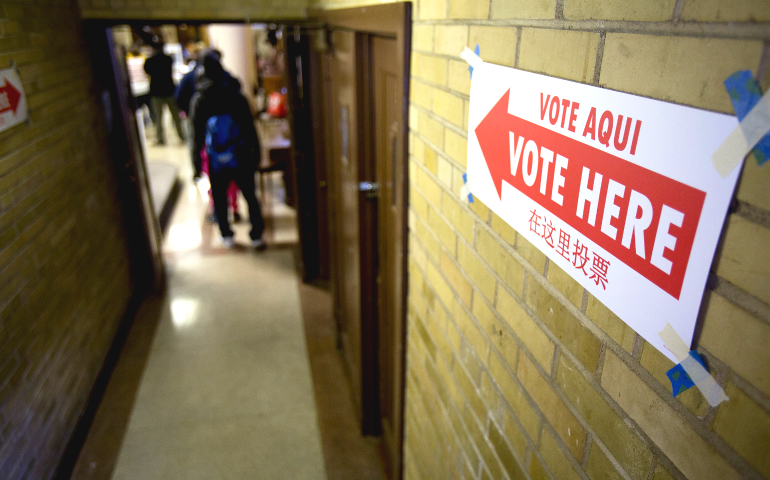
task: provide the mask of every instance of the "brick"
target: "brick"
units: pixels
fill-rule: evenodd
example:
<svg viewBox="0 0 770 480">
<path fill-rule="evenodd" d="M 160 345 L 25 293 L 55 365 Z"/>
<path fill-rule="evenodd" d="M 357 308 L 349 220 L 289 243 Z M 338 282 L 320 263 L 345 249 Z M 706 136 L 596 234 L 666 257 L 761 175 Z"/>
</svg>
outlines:
<svg viewBox="0 0 770 480">
<path fill-rule="evenodd" d="M 483 329 L 489 337 L 491 341 L 496 347 L 505 360 L 511 362 L 515 361 L 516 356 L 518 352 L 518 345 L 512 336 L 503 328 L 499 319 L 487 305 L 484 301 L 479 300 L 474 302 L 473 312 Z"/>
<path fill-rule="evenodd" d="M 429 174 L 418 168 L 416 178 L 417 188 L 424 194 L 427 201 L 431 204 L 431 208 L 439 209 L 441 205 L 442 189 Z"/>
<path fill-rule="evenodd" d="M 429 264 L 426 274 L 426 279 L 437 295 L 441 300 L 445 306 L 452 305 L 454 294 L 448 282 L 444 278 L 440 271 L 431 264 Z"/>
<path fill-rule="evenodd" d="M 456 250 L 457 238 L 454 231 L 444 218 L 442 218 L 436 209 L 430 209 L 428 216 L 428 223 L 429 227 L 436 235 L 443 246 L 454 256 Z"/>
<path fill-rule="evenodd" d="M 717 0 L 702 0 L 695 2 L 684 2 L 682 11 L 681 18 L 686 21 L 719 22 L 739 22 L 743 21 L 754 22 L 765 22 L 770 21 L 770 4 L 762 0 L 743 0 L 726 4 Z"/>
<path fill-rule="evenodd" d="M 475 223 L 473 219 L 452 196 L 444 192 L 443 196 L 442 211 L 449 222 L 462 237 L 468 242 L 472 242 L 475 229 Z"/>
<path fill-rule="evenodd" d="M 445 140 L 444 151 L 450 158 L 458 163 L 463 169 L 467 167 L 467 139 L 451 130 L 447 129 L 445 132 Z"/>
<path fill-rule="evenodd" d="M 522 308 L 517 301 L 501 288 L 498 292 L 497 305 L 497 309 L 517 336 L 545 371 L 550 371 L 553 358 L 554 344 L 543 331 L 527 314 Z M 513 357 L 508 362 L 513 362 Z"/>
<path fill-rule="evenodd" d="M 558 289 L 561 293 L 565 295 L 570 302 L 578 308 L 581 308 L 583 296 L 584 288 L 579 284 L 555 263 L 551 262 L 549 266 L 547 278 L 552 285 Z M 631 344 L 633 347 L 633 335 Z"/>
<path fill-rule="evenodd" d="M 577 480 L 581 478 L 573 466 L 558 445 L 556 440 L 552 435 L 548 429 L 543 429 L 540 448 L 539 452 L 547 468 L 553 473 L 554 477 L 560 480 Z"/>
<path fill-rule="evenodd" d="M 515 28 L 505 27 L 477 26 L 471 26 L 469 36 L 468 47 L 473 50 L 476 44 L 480 45 L 480 56 L 486 62 L 513 67 L 515 62 L 517 41 Z"/>
<path fill-rule="evenodd" d="M 419 132 L 427 141 L 432 143 L 435 146 L 440 147 L 444 142 L 444 127 L 440 122 L 421 112 L 419 114 Z"/>
<path fill-rule="evenodd" d="M 733 114 L 732 105 L 723 85 L 724 79 L 737 70 L 755 69 L 762 52 L 761 41 L 720 39 L 652 36 L 636 34 L 608 33 L 605 42 L 600 80 L 600 86 L 659 99 Z"/>
<path fill-rule="evenodd" d="M 446 18 L 447 12 L 447 5 L 446 0 L 423 0 L 419 2 L 418 14 L 417 16 L 420 20 L 435 19 L 441 19 Z"/>
<path fill-rule="evenodd" d="M 597 338 L 586 328 L 559 302 L 534 280 L 527 283 L 526 302 L 535 312 L 547 327 L 582 364 L 590 371 L 595 371 L 598 366 L 598 361 L 601 345 Z"/>
<path fill-rule="evenodd" d="M 586 471 L 590 478 L 594 480 L 623 480 L 624 477 L 618 472 L 601 449 L 597 443 L 593 443 L 590 449 Z"/>
<path fill-rule="evenodd" d="M 594 76 L 594 69 L 599 39 L 599 34 L 595 33 L 544 29 L 531 29 L 527 28 L 522 31 L 519 59 L 517 67 L 522 69 L 581 82 L 591 82 Z"/>
<path fill-rule="evenodd" d="M 427 220 L 429 206 L 424 196 L 412 185 L 410 188 L 410 206 L 414 211 L 417 214 L 421 217 L 423 221 Z"/>
<path fill-rule="evenodd" d="M 412 144 L 409 146 L 413 149 L 412 154 L 416 161 L 420 164 L 424 164 L 425 153 L 426 149 L 425 143 L 412 130 Z M 415 178 L 413 175 L 409 178 Z M 412 173 L 410 170 L 410 175 Z"/>
<path fill-rule="evenodd" d="M 430 110 L 432 107 L 433 90 L 431 86 L 420 81 L 412 79 L 410 82 L 410 101 L 415 104 Z"/>
<path fill-rule="evenodd" d="M 468 65 L 464 60 L 449 60 L 449 68 L 448 87 L 464 95 L 470 96 L 470 73 Z"/>
<path fill-rule="evenodd" d="M 456 126 L 461 127 L 463 123 L 464 107 L 463 99 L 452 94 L 439 89 L 434 89 L 433 94 L 433 112 L 438 115 L 450 123 Z"/>
<path fill-rule="evenodd" d="M 435 28 L 435 52 L 441 54 L 455 57 L 463 50 L 467 43 L 468 39 L 468 27 L 464 25 L 437 25 Z"/>
<path fill-rule="evenodd" d="M 449 283 L 452 286 L 459 297 L 466 305 L 470 306 L 471 300 L 472 288 L 469 282 L 465 278 L 453 261 L 445 252 L 442 252 L 441 257 L 441 262 L 440 267 L 442 272 Z"/>
<path fill-rule="evenodd" d="M 676 365 L 653 346 L 644 341 L 640 362 L 667 391 L 672 395 L 672 384 L 665 373 Z M 679 394 L 676 398 L 691 411 L 698 416 L 702 416 L 706 414 L 708 410 L 708 404 L 703 396 L 697 388 L 691 388 L 688 390 Z"/>
<path fill-rule="evenodd" d="M 433 175 L 437 175 L 438 171 L 438 163 L 437 154 L 435 150 L 430 147 L 426 147 L 425 150 L 425 163 L 424 163 L 426 167 Z"/>
<path fill-rule="evenodd" d="M 524 474 L 520 465 L 514 456 L 512 448 L 505 440 L 505 438 L 502 433 L 493 422 L 490 422 L 489 433 L 489 440 L 503 467 L 511 479 L 524 478 Z"/>
<path fill-rule="evenodd" d="M 475 201 L 469 204 L 469 206 L 473 212 L 477 215 L 480 220 L 485 223 L 489 221 L 490 211 L 487 206 L 477 199 Z"/>
<path fill-rule="evenodd" d="M 632 431 L 566 357 L 562 355 L 559 360 L 556 382 L 562 389 L 580 414 L 587 422 L 630 477 L 635 480 L 645 480 L 652 460 L 652 455 L 637 435 Z"/>
<path fill-rule="evenodd" d="M 454 19 L 486 19 L 489 17 L 490 3 L 491 0 L 449 0 L 449 18 Z"/>
<path fill-rule="evenodd" d="M 715 273 L 750 293 L 766 303 L 770 304 L 770 230 L 735 215 L 731 215 L 728 219 L 724 243 Z"/>
<path fill-rule="evenodd" d="M 611 351 L 607 351 L 600 385 L 642 429 L 687 478 L 703 478 L 738 479 L 742 476 L 737 472 L 662 399 L 638 377 Z"/>
<path fill-rule="evenodd" d="M 532 480 L 550 480 L 550 479 L 538 457 L 532 451 L 530 455 L 529 470 L 529 475 Z"/>
<path fill-rule="evenodd" d="M 416 52 L 412 54 L 412 76 L 419 78 L 431 83 L 442 86 L 446 85 L 448 65 L 446 59 L 432 55 L 430 55 Z"/>
<path fill-rule="evenodd" d="M 500 388 L 501 391 L 511 408 L 513 413 L 523 427 L 525 431 L 531 438 L 536 439 L 538 435 L 539 425 L 539 417 L 535 411 L 526 399 L 522 392 L 510 376 L 497 355 L 491 355 L 489 365 L 490 374 Z"/>
<path fill-rule="evenodd" d="M 451 163 L 447 159 L 440 155 L 437 159 L 437 175 L 440 182 L 444 187 L 451 189 L 454 170 Z"/>
<path fill-rule="evenodd" d="M 424 25 L 414 24 L 412 30 L 412 50 L 431 52 L 433 51 L 434 39 L 434 29 L 433 25 Z"/>
<path fill-rule="evenodd" d="M 496 281 L 494 277 L 491 273 L 478 257 L 461 241 L 458 250 L 458 259 L 460 264 L 475 286 L 490 302 L 494 302 L 495 286 Z"/>
<path fill-rule="evenodd" d="M 731 400 L 720 404 L 714 423 L 714 431 L 732 447 L 766 478 L 770 477 L 770 464 L 767 453 L 770 449 L 770 413 L 756 403 L 731 382 L 727 387 L 725 392 Z"/>
<path fill-rule="evenodd" d="M 521 459 L 525 458 L 527 447 L 527 438 L 521 426 L 515 419 L 513 415 L 509 409 L 503 409 L 503 431 L 506 439 L 509 441 L 513 448 L 514 453 Z"/>
<path fill-rule="evenodd" d="M 658 463 L 652 480 L 674 480 L 674 479 L 661 463 Z"/>
<path fill-rule="evenodd" d="M 675 0 L 645 0 L 634 2 L 625 2 L 621 0 L 602 1 L 592 0 L 578 0 L 564 3 L 564 19 L 575 20 L 591 19 L 606 20 L 647 21 L 667 21 L 673 18 Z"/>
<path fill-rule="evenodd" d="M 736 196 L 740 200 L 761 208 L 766 211 L 770 211 L 770 195 L 767 194 L 766 186 L 770 183 L 770 169 L 764 168 L 758 165 L 754 156 L 749 154 L 743 168 L 743 172 L 738 187 Z"/>
<path fill-rule="evenodd" d="M 484 229 L 479 229 L 477 235 L 477 249 L 480 255 L 502 279 L 508 287 L 519 294 L 523 291 L 524 273 L 524 268 L 513 256 L 500 246 L 494 238 Z"/>
<path fill-rule="evenodd" d="M 541 273 L 544 272 L 546 255 L 521 235 L 517 236 L 517 242 L 515 248 L 535 269 L 536 271 Z"/>
<path fill-rule="evenodd" d="M 631 352 L 633 348 L 636 334 L 633 329 L 624 322 L 592 295 L 589 294 L 588 299 L 586 314 L 591 320 L 625 350 Z M 553 267 L 552 263 L 549 268 Z"/>
<path fill-rule="evenodd" d="M 491 215 L 492 217 L 490 224 L 493 230 L 501 236 L 508 244 L 512 246 L 515 242 L 516 235 L 516 231 L 506 222 L 496 214 L 493 211 Z"/>
<path fill-rule="evenodd" d="M 556 394 L 554 390 L 526 356 L 520 352 L 517 371 L 517 375 L 525 389 L 535 401 L 539 408 L 575 458 L 580 460 L 585 444 L 585 431 L 566 406 Z"/>
<path fill-rule="evenodd" d="M 556 4 L 556 0 L 537 0 L 539 1 L 516 2 L 495 1 L 492 3 L 491 16 L 492 19 L 551 19 L 555 18 Z"/>
<path fill-rule="evenodd" d="M 717 294 L 711 293 L 704 320 L 699 344 L 722 361 L 729 365 L 735 372 L 761 391 L 766 395 L 770 396 L 770 372 L 766 367 L 770 362 L 770 351 L 767 347 L 770 343 L 770 325 L 757 319 L 744 310 L 736 306 Z"/>
</svg>

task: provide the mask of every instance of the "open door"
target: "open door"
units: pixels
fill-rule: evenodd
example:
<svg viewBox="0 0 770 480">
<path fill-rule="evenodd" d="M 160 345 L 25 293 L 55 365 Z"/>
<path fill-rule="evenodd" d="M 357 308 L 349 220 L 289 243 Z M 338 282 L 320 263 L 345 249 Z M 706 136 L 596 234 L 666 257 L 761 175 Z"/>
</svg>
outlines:
<svg viewBox="0 0 770 480">
<path fill-rule="evenodd" d="M 102 99 L 108 121 L 109 139 L 111 154 L 114 159 L 119 191 L 130 248 L 133 279 L 139 292 L 160 291 L 165 287 L 165 272 L 161 249 L 162 243 L 159 225 L 153 207 L 145 161 L 135 114 L 137 108 L 136 101 L 132 94 L 123 49 L 114 42 L 110 22 L 84 21 L 84 32 L 91 50 L 92 64 L 99 67 L 94 71 L 97 84 L 102 90 Z"/>
<path fill-rule="evenodd" d="M 323 55 L 322 79 L 326 129 L 326 163 L 328 167 L 333 299 L 342 348 L 364 434 L 382 435 L 391 477 L 400 479 L 403 430 L 406 263 L 408 186 L 407 170 L 408 94 L 411 4 L 400 3 L 345 10 L 326 11 L 320 14 L 329 29 L 327 53 Z"/>
</svg>

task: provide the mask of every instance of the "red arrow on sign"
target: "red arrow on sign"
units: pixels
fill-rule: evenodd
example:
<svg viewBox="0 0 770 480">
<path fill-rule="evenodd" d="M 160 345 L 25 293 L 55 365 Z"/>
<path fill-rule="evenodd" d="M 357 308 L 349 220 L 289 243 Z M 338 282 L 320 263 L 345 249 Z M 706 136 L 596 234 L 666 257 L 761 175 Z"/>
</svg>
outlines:
<svg viewBox="0 0 770 480">
<path fill-rule="evenodd" d="M 510 156 L 508 138 L 508 131 L 512 129 L 514 118 L 508 112 L 510 90 L 508 90 L 495 105 L 477 127 L 475 132 L 499 197 L 501 198 L 502 185 L 503 179 L 510 177 Z"/>
<path fill-rule="evenodd" d="M 690 186 L 509 113 L 509 89 L 492 108 L 474 130 L 499 198 L 505 183 L 517 190 L 594 242 L 676 298 L 680 292 L 706 194 Z M 666 247 L 666 259 L 673 264 L 670 273 L 650 264 L 653 246 L 657 241 L 658 223 L 665 208 L 682 214 L 682 221 L 667 227 L 675 236 L 675 244 Z M 637 237 L 625 234 L 625 224 L 639 225 L 639 237 L 645 238 L 636 249 Z M 638 199 L 631 205 L 631 197 Z"/>
<path fill-rule="evenodd" d="M 4 87 L 0 87 L 0 114 L 12 109 L 15 115 L 21 97 L 21 93 L 6 79 L 6 84 Z"/>
</svg>

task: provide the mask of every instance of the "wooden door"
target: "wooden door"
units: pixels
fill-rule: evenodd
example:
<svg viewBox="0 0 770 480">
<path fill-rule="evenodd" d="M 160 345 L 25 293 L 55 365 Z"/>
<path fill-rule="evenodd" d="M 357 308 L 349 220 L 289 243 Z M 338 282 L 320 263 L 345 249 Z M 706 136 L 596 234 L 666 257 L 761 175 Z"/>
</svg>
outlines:
<svg viewBox="0 0 770 480">
<path fill-rule="evenodd" d="M 358 183 L 359 170 L 357 134 L 356 55 L 356 37 L 354 32 L 336 31 L 331 34 L 331 41 L 335 48 L 325 56 L 324 73 L 324 98 L 326 102 L 326 124 L 327 166 L 329 173 L 329 194 L 332 247 L 332 285 L 333 301 L 339 336 L 339 341 L 350 377 L 354 398 L 358 402 L 360 416 L 362 388 L 361 347 L 361 306 L 359 208 Z"/>
<path fill-rule="evenodd" d="M 411 10 L 409 3 L 322 12 L 322 18 L 332 31 L 325 66 L 327 166 L 329 170 L 329 200 L 331 221 L 332 281 L 335 309 L 343 354 L 348 368 L 364 434 L 383 435 L 388 468 L 393 478 L 401 478 L 401 452 L 403 432 L 405 303 L 406 279 L 405 272 L 407 191 L 406 146 Z"/>
<path fill-rule="evenodd" d="M 374 138 L 377 178 L 380 189 L 378 215 L 379 249 L 378 294 L 378 325 L 379 413 L 384 442 L 391 464 L 391 471 L 397 471 L 400 460 L 402 400 L 401 396 L 403 344 L 403 275 L 404 251 L 403 247 L 405 211 L 404 147 L 401 77 L 397 56 L 397 43 L 395 39 L 376 36 L 371 40 L 373 93 Z"/>
</svg>

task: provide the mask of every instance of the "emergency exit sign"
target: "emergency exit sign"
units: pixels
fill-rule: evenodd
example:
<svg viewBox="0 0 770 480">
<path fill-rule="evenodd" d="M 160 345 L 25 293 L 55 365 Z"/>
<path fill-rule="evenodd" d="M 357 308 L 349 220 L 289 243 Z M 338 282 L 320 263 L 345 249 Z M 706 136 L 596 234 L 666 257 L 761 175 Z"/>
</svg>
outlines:
<svg viewBox="0 0 770 480">
<path fill-rule="evenodd" d="M 657 335 L 669 322 L 686 343 L 691 343 L 705 284 L 738 174 L 738 167 L 724 179 L 713 167 L 711 156 L 737 124 L 735 117 L 681 106 L 485 63 L 474 69 L 471 90 L 468 154 L 468 175 L 471 192 L 655 347 L 676 362 Z"/>
</svg>

